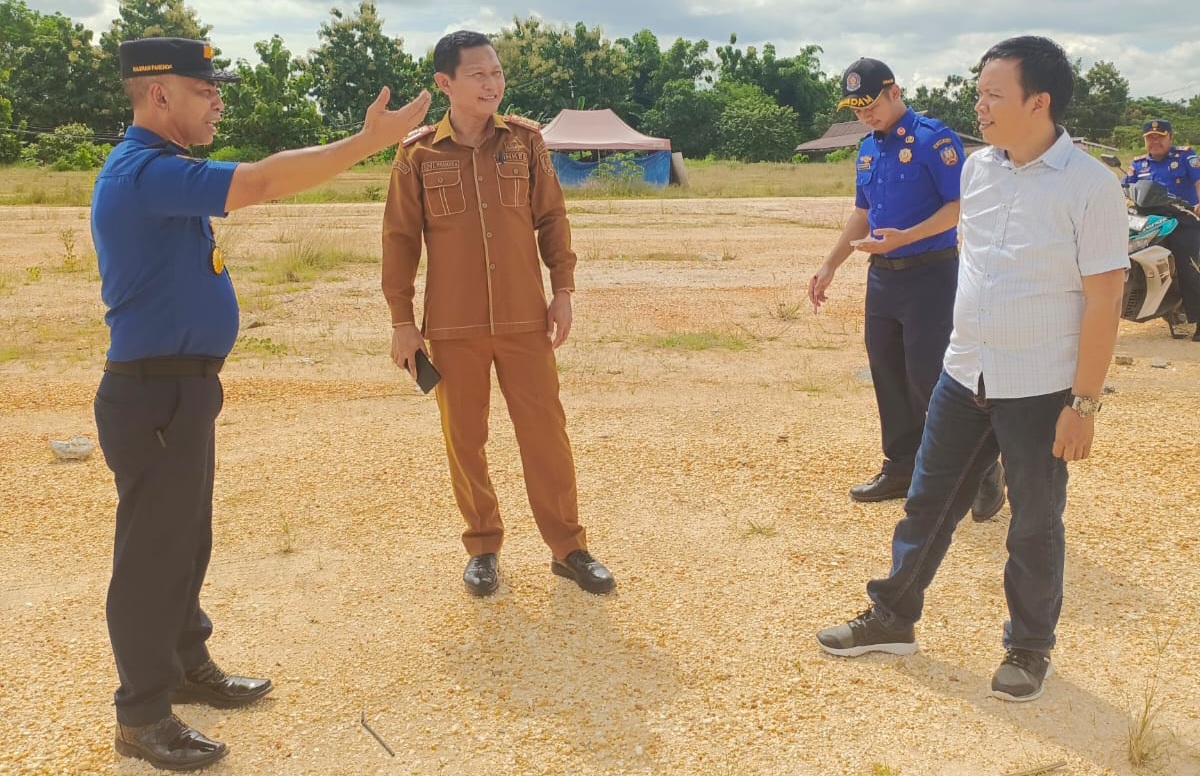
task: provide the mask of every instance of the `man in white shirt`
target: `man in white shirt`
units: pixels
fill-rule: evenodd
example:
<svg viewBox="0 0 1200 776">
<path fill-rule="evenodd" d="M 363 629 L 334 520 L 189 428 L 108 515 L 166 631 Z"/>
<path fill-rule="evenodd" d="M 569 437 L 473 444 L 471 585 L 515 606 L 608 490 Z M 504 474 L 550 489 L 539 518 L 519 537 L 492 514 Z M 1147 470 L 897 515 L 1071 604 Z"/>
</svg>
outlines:
<svg viewBox="0 0 1200 776">
<path fill-rule="evenodd" d="M 942 373 L 933 393 L 904 518 L 895 526 L 890 576 L 867 583 L 872 606 L 853 620 L 818 632 L 819 646 L 829 653 L 851 657 L 875 651 L 907 656 L 918 649 L 913 627 L 921 615 L 926 592 L 986 470 L 999 451 L 1006 471 L 1012 512 L 1004 584 L 1010 617 L 1002 630 L 1006 655 L 992 678 L 992 695 L 1008 701 L 1029 701 L 1041 696 L 1062 603 L 1067 462 L 1086 458 L 1091 450 L 1098 400 L 1115 345 L 1127 260 L 1125 202 L 1117 178 L 1075 146 L 1060 124 L 1073 92 L 1073 76 L 1068 58 L 1056 42 L 1026 35 L 1001 42 L 982 56 L 976 110 L 982 137 L 992 145 L 969 157 L 963 172 L 960 225 L 962 248 L 953 330 Z"/>
</svg>

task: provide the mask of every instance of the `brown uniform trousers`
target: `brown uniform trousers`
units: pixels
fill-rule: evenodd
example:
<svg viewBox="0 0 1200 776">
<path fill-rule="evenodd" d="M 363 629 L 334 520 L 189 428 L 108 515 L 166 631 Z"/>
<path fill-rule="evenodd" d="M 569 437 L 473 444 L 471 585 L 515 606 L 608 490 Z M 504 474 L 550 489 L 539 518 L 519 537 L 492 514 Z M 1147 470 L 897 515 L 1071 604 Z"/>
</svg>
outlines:
<svg viewBox="0 0 1200 776">
<path fill-rule="evenodd" d="M 429 249 L 422 330 L 430 342 L 430 356 L 443 377 L 436 390 L 456 502 L 468 526 L 462 538 L 469 555 L 497 552 L 503 541 L 503 524 L 485 458 L 493 364 L 516 433 L 530 506 L 544 541 L 559 560 L 585 545 L 585 531 L 579 524 L 575 472 L 552 347 L 546 334 L 546 301 L 539 258 L 549 267 L 553 290 L 573 290 L 575 262 L 562 192 L 538 129 L 524 120 L 495 116 L 491 136 L 475 149 L 457 143 L 447 115 L 439 124 L 417 130 L 402 144 L 393 167 L 383 228 L 383 288 L 395 326 L 415 323 L 413 303 L 422 238 Z"/>
</svg>

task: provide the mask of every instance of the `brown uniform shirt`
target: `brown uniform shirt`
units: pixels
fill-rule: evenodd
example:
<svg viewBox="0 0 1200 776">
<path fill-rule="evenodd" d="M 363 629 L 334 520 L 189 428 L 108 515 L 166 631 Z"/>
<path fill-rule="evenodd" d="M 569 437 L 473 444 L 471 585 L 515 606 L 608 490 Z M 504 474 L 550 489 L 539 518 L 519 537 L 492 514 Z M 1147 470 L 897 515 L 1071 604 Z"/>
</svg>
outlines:
<svg viewBox="0 0 1200 776">
<path fill-rule="evenodd" d="M 494 116 L 490 135 L 477 149 L 458 144 L 447 113 L 440 123 L 415 130 L 400 146 L 392 169 L 383 225 L 382 287 L 394 324 L 414 322 L 414 285 L 424 236 L 428 258 L 422 332 L 431 340 L 531 332 L 545 329 L 547 305 L 538 254 L 549 268 L 552 290 L 574 290 L 575 263 L 563 193 L 537 125 L 523 118 Z"/>
</svg>

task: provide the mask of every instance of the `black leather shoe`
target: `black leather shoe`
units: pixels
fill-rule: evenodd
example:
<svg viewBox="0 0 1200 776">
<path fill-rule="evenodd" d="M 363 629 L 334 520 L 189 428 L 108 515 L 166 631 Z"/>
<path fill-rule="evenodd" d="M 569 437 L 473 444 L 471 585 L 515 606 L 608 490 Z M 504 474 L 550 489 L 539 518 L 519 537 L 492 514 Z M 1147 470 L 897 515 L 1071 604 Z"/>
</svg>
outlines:
<svg viewBox="0 0 1200 776">
<path fill-rule="evenodd" d="M 217 708 L 233 708 L 246 705 L 268 694 L 274 688 L 270 680 L 228 675 L 210 660 L 199 666 L 185 672 L 183 682 L 171 692 L 170 700 L 174 704 L 198 703 Z"/>
<path fill-rule="evenodd" d="M 551 569 L 554 574 L 574 581 L 585 591 L 596 594 L 608 593 L 614 589 L 616 584 L 615 579 L 606 567 L 598 561 L 585 550 L 580 549 L 572 552 L 562 561 L 555 559 L 551 561 Z"/>
<path fill-rule="evenodd" d="M 1001 509 L 1006 502 L 1004 472 L 1002 464 L 998 462 L 982 481 L 972 504 L 972 519 L 977 522 L 984 522 L 995 516 Z"/>
<path fill-rule="evenodd" d="M 862 502 L 877 502 L 906 497 L 911 481 L 911 477 L 884 474 L 880 473 L 868 482 L 852 487 L 849 492 L 850 498 L 855 501 Z"/>
<path fill-rule="evenodd" d="M 499 585 L 498 560 L 496 553 L 488 553 L 471 557 L 463 574 L 463 580 L 467 591 L 473 595 L 481 597 L 490 595 L 496 591 Z"/>
<path fill-rule="evenodd" d="M 156 768 L 177 771 L 188 771 L 206 767 L 223 758 L 229 752 L 226 744 L 212 740 L 171 714 L 155 723 L 139 727 L 124 726 L 118 722 L 114 746 L 117 752 L 124 756 L 145 760 Z"/>
</svg>

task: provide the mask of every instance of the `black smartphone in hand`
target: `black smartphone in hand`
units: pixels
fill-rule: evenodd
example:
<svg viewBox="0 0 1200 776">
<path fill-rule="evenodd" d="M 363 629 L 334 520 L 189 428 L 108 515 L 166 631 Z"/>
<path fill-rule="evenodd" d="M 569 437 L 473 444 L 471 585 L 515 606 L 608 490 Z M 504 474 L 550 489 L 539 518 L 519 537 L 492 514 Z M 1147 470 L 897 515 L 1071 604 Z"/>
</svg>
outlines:
<svg viewBox="0 0 1200 776">
<path fill-rule="evenodd" d="M 433 365 L 423 350 L 418 349 L 415 355 L 417 384 L 424 394 L 428 394 L 437 385 L 441 378 L 440 374 Z M 407 362 L 404 367 L 407 369 Z"/>
</svg>

